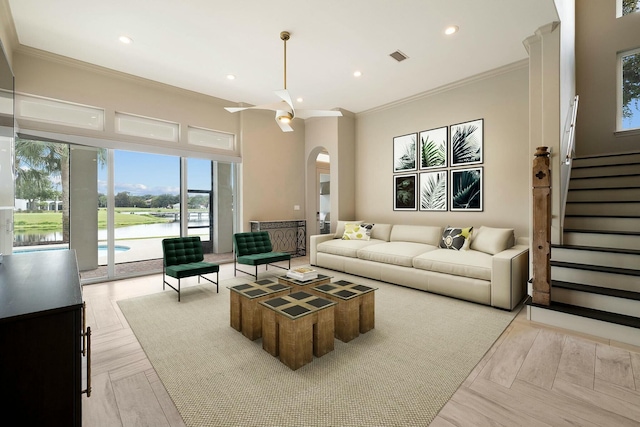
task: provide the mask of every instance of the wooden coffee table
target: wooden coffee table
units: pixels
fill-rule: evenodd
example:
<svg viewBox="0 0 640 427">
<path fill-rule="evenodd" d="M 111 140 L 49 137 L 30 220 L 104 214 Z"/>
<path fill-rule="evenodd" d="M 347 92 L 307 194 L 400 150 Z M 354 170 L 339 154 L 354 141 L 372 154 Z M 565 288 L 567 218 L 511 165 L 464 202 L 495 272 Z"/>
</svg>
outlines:
<svg viewBox="0 0 640 427">
<path fill-rule="evenodd" d="M 374 292 L 377 288 L 357 284 L 344 280 L 340 280 L 332 283 L 316 286 L 310 289 L 310 291 L 322 297 L 337 303 L 335 310 L 335 337 L 344 342 L 348 342 L 360 335 L 358 334 L 367 332 L 375 327 L 375 303 Z"/>
<path fill-rule="evenodd" d="M 301 291 L 259 302 L 263 306 L 262 315 L 262 327 L 263 349 L 272 355 L 277 357 L 290 369 L 295 370 L 312 361 L 314 356 L 320 357 L 334 349 L 334 307 L 336 303 L 307 292 Z"/>
<path fill-rule="evenodd" d="M 228 287 L 230 291 L 230 326 L 241 332 L 250 340 L 254 340 L 262 336 L 262 307 L 258 303 L 263 300 L 290 293 L 291 287 L 281 284 L 269 279 L 263 279 L 255 282 Z"/>
<path fill-rule="evenodd" d="M 302 288 L 307 288 L 324 284 L 329 283 L 332 277 L 320 274 L 319 273 L 317 278 L 308 280 L 306 281 L 302 281 L 288 277 L 286 275 L 278 277 L 278 283 L 285 285 L 290 286 L 295 290 L 291 291 L 294 292 L 297 290 L 305 290 Z"/>
</svg>

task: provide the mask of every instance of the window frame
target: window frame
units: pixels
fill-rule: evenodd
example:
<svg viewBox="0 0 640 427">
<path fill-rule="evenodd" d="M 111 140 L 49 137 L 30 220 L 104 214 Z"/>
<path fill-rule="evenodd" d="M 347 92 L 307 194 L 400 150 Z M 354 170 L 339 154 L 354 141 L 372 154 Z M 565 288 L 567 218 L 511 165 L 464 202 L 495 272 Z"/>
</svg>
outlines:
<svg viewBox="0 0 640 427">
<path fill-rule="evenodd" d="M 625 133 L 629 132 L 640 133 L 640 126 L 631 128 L 623 128 L 623 58 L 627 56 L 636 55 L 640 55 L 640 47 L 637 48 L 617 53 L 617 77 L 616 100 L 617 107 L 616 128 L 616 133 Z"/>
</svg>

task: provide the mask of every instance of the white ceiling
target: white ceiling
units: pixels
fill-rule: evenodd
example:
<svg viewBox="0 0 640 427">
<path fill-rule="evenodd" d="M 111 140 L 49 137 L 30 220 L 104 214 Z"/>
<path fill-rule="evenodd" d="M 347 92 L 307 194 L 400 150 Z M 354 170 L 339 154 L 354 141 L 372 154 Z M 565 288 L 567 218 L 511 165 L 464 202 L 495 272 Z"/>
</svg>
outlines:
<svg viewBox="0 0 640 427">
<path fill-rule="evenodd" d="M 9 0 L 20 44 L 164 83 L 236 102 L 264 104 L 279 100 L 272 91 L 283 88 L 283 44 L 279 35 L 284 29 L 292 33 L 287 46 L 287 87 L 293 98 L 304 97 L 300 108 L 327 109 L 338 107 L 357 113 L 418 94 L 526 58 L 527 54 L 522 42 L 540 27 L 558 19 L 553 0 L 295 0 L 285 1 L 247 0 L 55 0 Z M 388 55 L 399 49 L 410 58 L 398 63 Z M 461 30 L 452 36 L 444 36 L 444 28 L 456 24 Z M 135 41 L 129 45 L 119 43 L 118 36 L 125 34 Z M 230 72 L 237 77 L 232 82 L 225 77 Z M 363 73 L 358 79 L 352 75 L 357 69 Z"/>
</svg>

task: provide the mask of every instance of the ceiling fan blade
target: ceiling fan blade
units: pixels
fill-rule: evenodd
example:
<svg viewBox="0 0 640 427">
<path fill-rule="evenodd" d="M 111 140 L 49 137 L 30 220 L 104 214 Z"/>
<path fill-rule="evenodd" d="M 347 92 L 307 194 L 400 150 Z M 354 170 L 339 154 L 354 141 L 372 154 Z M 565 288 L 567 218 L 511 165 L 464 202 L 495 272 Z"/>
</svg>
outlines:
<svg viewBox="0 0 640 427">
<path fill-rule="evenodd" d="M 281 101 L 274 103 L 270 104 L 266 104 L 249 107 L 224 107 L 224 109 L 232 113 L 249 109 L 256 109 L 269 110 L 276 111 L 282 109 L 283 106 L 282 101 Z"/>
<path fill-rule="evenodd" d="M 285 89 L 284 89 L 282 90 L 275 91 L 276 95 L 286 102 L 290 107 L 293 113 L 294 108 L 289 92 Z"/>
<path fill-rule="evenodd" d="M 279 126 L 283 132 L 292 132 L 293 130 L 293 128 L 287 123 L 285 123 L 276 119 L 276 122 Z"/>
<path fill-rule="evenodd" d="M 312 117 L 341 117 L 342 113 L 340 111 L 324 110 L 296 110 L 296 117 L 304 119 Z"/>
</svg>

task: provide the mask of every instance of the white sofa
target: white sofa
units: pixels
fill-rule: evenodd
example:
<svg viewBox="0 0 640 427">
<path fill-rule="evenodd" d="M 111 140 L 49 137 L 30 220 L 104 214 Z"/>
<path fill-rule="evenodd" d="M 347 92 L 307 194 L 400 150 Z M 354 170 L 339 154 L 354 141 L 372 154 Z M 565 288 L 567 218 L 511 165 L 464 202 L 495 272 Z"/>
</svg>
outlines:
<svg viewBox="0 0 640 427">
<path fill-rule="evenodd" d="M 342 240 L 343 232 L 346 221 L 338 221 L 335 234 L 315 235 L 310 237 L 310 264 L 316 266 L 466 300 L 508 310 L 512 310 L 525 296 L 529 270 L 528 252 L 529 252 L 528 238 L 515 238 L 513 229 L 482 227 L 474 228 L 470 239 L 461 250 L 444 249 L 439 247 L 444 228 L 436 226 L 376 224 L 371 228 L 369 240 Z"/>
</svg>

